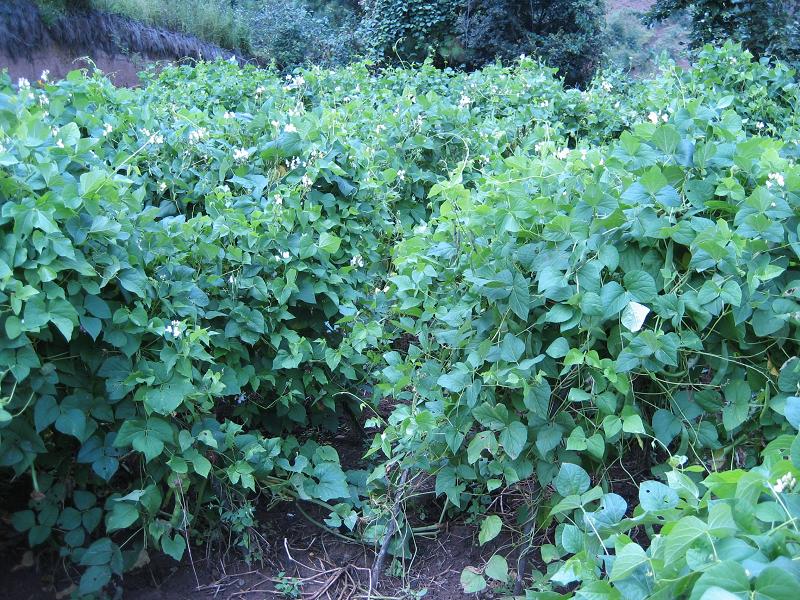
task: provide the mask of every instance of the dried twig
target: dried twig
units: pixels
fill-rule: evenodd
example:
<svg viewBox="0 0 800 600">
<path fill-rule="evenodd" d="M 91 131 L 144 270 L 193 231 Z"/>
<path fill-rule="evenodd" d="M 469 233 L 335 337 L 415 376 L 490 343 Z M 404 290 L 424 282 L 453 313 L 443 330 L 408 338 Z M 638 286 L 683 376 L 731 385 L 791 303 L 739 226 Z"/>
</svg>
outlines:
<svg viewBox="0 0 800 600">
<path fill-rule="evenodd" d="M 401 505 L 403 491 L 408 475 L 408 468 L 402 472 L 397 488 L 394 504 L 391 515 L 380 550 L 374 562 L 370 573 L 369 594 L 377 587 L 391 539 L 397 529 L 397 519 Z"/>
</svg>

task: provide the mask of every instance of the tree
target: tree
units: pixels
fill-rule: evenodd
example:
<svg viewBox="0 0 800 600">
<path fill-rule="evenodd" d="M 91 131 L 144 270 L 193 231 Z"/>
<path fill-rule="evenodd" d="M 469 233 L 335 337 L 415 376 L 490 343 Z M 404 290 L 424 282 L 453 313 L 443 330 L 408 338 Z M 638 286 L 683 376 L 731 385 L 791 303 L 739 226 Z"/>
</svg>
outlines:
<svg viewBox="0 0 800 600">
<path fill-rule="evenodd" d="M 364 16 L 363 34 L 378 60 L 421 60 L 427 56 L 431 47 L 439 60 L 448 64 L 476 68 L 497 58 L 510 60 L 524 53 L 540 56 L 550 65 L 557 67 L 569 85 L 586 83 L 598 66 L 603 53 L 605 0 L 363 0 Z"/>
<path fill-rule="evenodd" d="M 800 0 L 658 0 L 646 18 L 651 22 L 662 20 L 682 11 L 688 12 L 692 19 L 692 45 L 697 47 L 707 43 L 719 44 L 730 38 L 738 41 L 756 57 L 773 56 L 794 61 L 800 60 Z"/>
<path fill-rule="evenodd" d="M 362 26 L 362 35 L 373 57 L 381 61 L 407 60 L 412 61 L 421 61 L 430 54 L 443 61 L 450 62 L 460 55 L 460 43 L 458 39 L 457 20 L 463 0 L 363 0 L 362 4 L 364 15 Z"/>
<path fill-rule="evenodd" d="M 605 1 L 601 0 L 467 0 L 461 19 L 461 35 L 472 64 L 478 66 L 497 57 L 508 59 L 524 53 L 540 56 L 549 64 L 559 68 L 559 72 L 570 85 L 586 83 L 600 64 L 604 46 Z"/>
</svg>

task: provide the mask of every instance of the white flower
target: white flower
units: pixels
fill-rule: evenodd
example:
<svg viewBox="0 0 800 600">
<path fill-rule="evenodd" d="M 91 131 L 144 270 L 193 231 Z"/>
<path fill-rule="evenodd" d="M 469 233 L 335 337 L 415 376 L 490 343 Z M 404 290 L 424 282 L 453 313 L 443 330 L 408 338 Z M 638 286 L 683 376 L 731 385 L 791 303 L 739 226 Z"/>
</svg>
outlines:
<svg viewBox="0 0 800 600">
<path fill-rule="evenodd" d="M 402 181 L 404 181 L 406 172 L 402 169 L 397 172 L 397 178 Z"/>
<path fill-rule="evenodd" d="M 386 130 L 386 126 L 382 124 L 378 124 L 376 127 L 376 133 L 379 134 Z"/>
<path fill-rule="evenodd" d="M 164 334 L 170 334 L 174 337 L 177 338 L 181 337 L 182 333 L 182 325 L 180 321 L 176 320 L 172 320 L 170 324 L 165 327 Z"/>
<path fill-rule="evenodd" d="M 228 283 L 232 285 L 233 284 L 235 283 L 235 278 L 232 276 L 234 275 L 230 275 L 228 279 Z"/>
<path fill-rule="evenodd" d="M 45 106 L 49 104 L 49 99 L 44 93 L 39 96 L 39 102 L 41 106 Z"/>
<path fill-rule="evenodd" d="M 280 127 L 280 123 L 276 120 L 272 120 L 271 123 L 272 126 L 276 128 L 278 128 Z"/>
<path fill-rule="evenodd" d="M 195 144 L 199 142 L 206 137 L 208 132 L 206 128 L 201 127 L 195 130 L 194 130 L 189 133 L 189 143 Z"/>
<path fill-rule="evenodd" d="M 460 108 L 464 108 L 468 106 L 472 103 L 472 101 L 470 97 L 465 95 L 462 95 L 459 101 L 459 106 Z"/>
<path fill-rule="evenodd" d="M 771 182 L 775 182 L 778 186 L 783 187 L 785 184 L 785 180 L 782 174 L 778 173 L 770 173 L 768 176 L 768 180 Z"/>
<path fill-rule="evenodd" d="M 777 481 L 771 488 L 776 494 L 781 493 L 785 490 L 790 490 L 794 488 L 797 483 L 796 479 L 791 473 L 787 473 L 780 477 Z"/>
<path fill-rule="evenodd" d="M 759 130 L 764 128 L 765 126 L 766 125 L 762 122 L 760 121 L 756 123 L 756 128 L 759 129 Z"/>
<path fill-rule="evenodd" d="M 309 188 L 313 185 L 313 180 L 306 174 L 301 178 L 301 183 L 304 187 Z"/>
<path fill-rule="evenodd" d="M 59 138 L 56 142 L 56 146 L 61 149 L 64 149 L 65 147 L 64 142 L 60 139 Z"/>
<path fill-rule="evenodd" d="M 362 256 L 360 255 L 355 255 L 351 258 L 350 263 L 350 265 L 354 267 L 364 267 L 364 260 Z"/>
<path fill-rule="evenodd" d="M 265 88 L 262 86 L 258 86 L 255 91 L 255 93 L 257 96 L 262 94 L 265 92 Z"/>
<path fill-rule="evenodd" d="M 23 77 L 18 78 L 18 87 L 21 91 L 22 90 L 30 88 L 30 84 L 29 80 Z"/>
<path fill-rule="evenodd" d="M 159 189 L 162 193 L 166 191 L 167 187 L 166 183 L 162 182 L 159 185 Z"/>
<path fill-rule="evenodd" d="M 244 148 L 240 148 L 233 151 L 233 157 L 236 162 L 244 162 L 249 158 L 250 154 L 248 150 Z"/>
<path fill-rule="evenodd" d="M 657 124 L 659 119 L 659 115 L 655 112 L 651 111 L 648 115 L 648 119 L 651 123 L 656 124 Z"/>
<path fill-rule="evenodd" d="M 227 111 L 223 114 L 223 118 L 226 119 L 235 119 L 236 115 L 234 112 L 231 112 Z"/>
<path fill-rule="evenodd" d="M 604 91 L 609 92 L 613 89 L 613 85 L 609 82 L 605 80 L 604 79 L 601 83 L 601 87 Z"/>
<path fill-rule="evenodd" d="M 563 149 L 557 152 L 556 153 L 556 157 L 561 160 L 565 159 L 569 156 L 570 152 L 569 148 L 563 148 Z"/>
<path fill-rule="evenodd" d="M 113 126 L 109 123 L 105 123 L 103 127 L 103 137 L 105 137 L 109 135 L 113 130 Z"/>
<path fill-rule="evenodd" d="M 48 81 L 50 72 L 48 69 L 44 69 L 46 70 L 43 70 L 40 76 L 40 80 L 44 82 Z"/>
<path fill-rule="evenodd" d="M 289 133 L 297 132 L 297 129 L 295 125 L 291 123 L 288 123 L 284 128 L 284 132 Z"/>
<path fill-rule="evenodd" d="M 287 251 L 283 251 L 281 254 L 283 259 L 289 259 L 290 257 L 290 253 Z"/>
</svg>

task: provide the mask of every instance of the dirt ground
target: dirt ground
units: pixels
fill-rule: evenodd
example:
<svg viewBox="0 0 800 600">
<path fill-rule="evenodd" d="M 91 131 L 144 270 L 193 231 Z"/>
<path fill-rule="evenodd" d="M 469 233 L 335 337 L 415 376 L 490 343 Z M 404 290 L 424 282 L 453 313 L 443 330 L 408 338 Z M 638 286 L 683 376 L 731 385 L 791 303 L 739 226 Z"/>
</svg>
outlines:
<svg viewBox="0 0 800 600">
<path fill-rule="evenodd" d="M 203 548 L 193 548 L 194 562 L 187 557 L 179 564 L 164 556 L 124 576 L 124 591 L 117 597 L 134 600 L 224 599 L 299 598 L 318 600 L 354 600 L 368 597 L 369 569 L 375 555 L 370 547 L 347 543 L 312 525 L 287 505 L 287 511 L 279 523 L 271 522 L 264 534 L 267 543 L 263 563 L 247 565 L 235 559 L 205 558 Z M 452 600 L 464 597 L 459 580 L 463 566 L 481 564 L 480 553 L 492 553 L 493 547 L 480 549 L 475 538 L 475 528 L 461 524 L 446 527 L 433 539 L 417 539 L 415 556 L 405 564 L 394 564 L 397 576 L 383 575 L 379 590 L 372 594 L 373 599 L 409 599 L 422 597 L 414 594 L 426 590 L 424 597 L 439 600 Z M 0 557 L 10 569 L 0 571 L 0 596 L 7 600 L 46 600 L 67 598 L 74 585 L 60 563 L 53 564 L 53 556 L 37 556 L 23 547 L 24 539 L 4 527 L 0 532 L 5 545 Z M 296 596 L 277 589 L 281 583 L 291 584 L 296 581 Z M 493 598 L 490 591 L 482 597 Z"/>
</svg>

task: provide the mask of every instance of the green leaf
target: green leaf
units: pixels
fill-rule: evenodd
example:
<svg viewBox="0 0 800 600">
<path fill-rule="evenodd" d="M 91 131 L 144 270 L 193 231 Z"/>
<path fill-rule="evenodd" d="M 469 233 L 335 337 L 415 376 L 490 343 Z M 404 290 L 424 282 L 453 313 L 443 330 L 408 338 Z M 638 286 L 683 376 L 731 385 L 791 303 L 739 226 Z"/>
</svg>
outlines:
<svg viewBox="0 0 800 600">
<path fill-rule="evenodd" d="M 108 533 L 129 527 L 139 519 L 139 513 L 134 504 L 127 502 L 116 502 L 113 506 L 111 511 L 107 513 L 105 521 L 106 525 L 106 529 Z"/>
<path fill-rule="evenodd" d="M 186 549 L 186 542 L 184 538 L 180 533 L 176 532 L 174 536 L 163 535 L 161 539 L 161 545 L 163 552 L 177 561 L 180 561 Z"/>
<path fill-rule="evenodd" d="M 61 413 L 55 421 L 55 428 L 62 433 L 73 436 L 82 441 L 85 432 L 86 422 L 86 414 L 78 408 L 71 408 Z"/>
<path fill-rule="evenodd" d="M 582 494 L 588 490 L 591 484 L 590 478 L 588 474 L 584 469 L 577 465 L 572 463 L 563 463 L 553 483 L 557 491 L 561 496 L 566 497 L 572 495 L 578 495 Z"/>
<path fill-rule="evenodd" d="M 24 510 L 13 513 L 11 517 L 11 523 L 16 530 L 20 532 L 28 531 L 30 529 L 36 524 L 36 520 L 35 513 L 31 510 Z"/>
<path fill-rule="evenodd" d="M 553 358 L 561 358 L 567 355 L 570 349 L 569 342 L 563 337 L 559 337 L 550 344 L 546 350 L 547 355 Z"/>
<path fill-rule="evenodd" d="M 668 486 L 658 481 L 646 481 L 640 484 L 639 495 L 640 506 L 646 511 L 650 512 L 667 510 L 677 506 L 679 499 L 677 492 Z"/>
<path fill-rule="evenodd" d="M 649 273 L 641 270 L 634 270 L 625 274 L 624 279 L 624 285 L 626 290 L 637 300 L 642 303 L 646 303 L 652 300 L 656 296 L 657 291 L 654 279 Z"/>
<path fill-rule="evenodd" d="M 664 562 L 667 564 L 680 564 L 680 561 L 685 561 L 686 552 L 692 545 L 696 541 L 705 535 L 708 529 L 706 524 L 696 517 L 691 515 L 681 518 L 669 532 L 664 542 Z"/>
<path fill-rule="evenodd" d="M 334 254 L 339 250 L 342 239 L 328 232 L 322 232 L 319 237 L 318 246 L 320 249 L 330 254 Z"/>
<path fill-rule="evenodd" d="M 502 359 L 508 362 L 518 362 L 524 353 L 525 349 L 525 343 L 515 336 L 513 334 L 507 333 L 504 337 L 500 347 Z"/>
<path fill-rule="evenodd" d="M 338 463 L 330 462 L 324 462 L 315 466 L 314 475 L 319 481 L 315 487 L 315 494 L 318 499 L 325 501 L 341 498 L 347 498 L 351 496 L 348 487 L 346 477 Z"/>
<path fill-rule="evenodd" d="M 472 567 L 466 567 L 462 572 L 460 578 L 460 582 L 464 592 L 468 594 L 477 593 L 485 589 L 487 585 L 486 581 L 483 576 Z"/>
<path fill-rule="evenodd" d="M 469 464 L 473 464 L 481 457 L 481 453 L 485 450 L 488 450 L 491 455 L 497 454 L 498 446 L 494 433 L 488 431 L 484 431 L 476 434 L 469 443 L 467 450 Z"/>
<path fill-rule="evenodd" d="M 649 560 L 644 550 L 637 543 L 628 543 L 616 554 L 611 571 L 609 581 L 615 582 L 626 578 L 630 576 L 638 569 L 642 566 L 648 564 Z"/>
<path fill-rule="evenodd" d="M 752 595 L 753 600 L 796 600 L 800 595 L 800 585 L 794 573 L 775 567 L 768 567 L 760 573 L 756 579 L 754 588 L 756 592 Z"/>
<path fill-rule="evenodd" d="M 170 382 L 162 386 L 148 389 L 144 397 L 144 402 L 145 406 L 149 411 L 158 413 L 164 415 L 168 415 L 179 407 L 189 395 L 196 390 L 189 380 L 181 378 L 175 378 Z"/>
<path fill-rule="evenodd" d="M 489 515 L 482 521 L 478 537 L 480 545 L 484 545 L 499 535 L 502 528 L 502 521 L 500 517 L 496 515 Z"/>
<path fill-rule="evenodd" d="M 5 322 L 5 330 L 7 335 L 9 339 L 13 340 L 20 336 L 22 332 L 22 324 L 20 319 L 15 315 L 9 315 Z"/>
<path fill-rule="evenodd" d="M 531 301 L 528 281 L 521 273 L 515 273 L 511 290 L 509 297 L 509 307 L 522 321 L 527 321 L 528 315 L 530 311 Z"/>
<path fill-rule="evenodd" d="M 647 316 L 650 312 L 650 309 L 643 305 L 636 302 L 630 301 L 623 311 L 621 317 L 621 324 L 627 329 L 632 332 L 637 332 L 641 330 Z"/>
<path fill-rule="evenodd" d="M 727 404 L 723 409 L 723 424 L 727 432 L 731 432 L 746 421 L 750 411 L 751 390 L 745 381 L 739 380 L 735 380 L 724 387 L 724 394 Z"/>
<path fill-rule="evenodd" d="M 103 589 L 110 581 L 112 573 L 110 566 L 106 565 L 97 565 L 88 567 L 81 577 L 78 592 L 83 595 L 88 595 L 96 593 Z"/>
<path fill-rule="evenodd" d="M 452 392 L 460 392 L 468 386 L 472 378 L 470 372 L 463 370 L 454 370 L 449 373 L 441 375 L 437 380 L 437 384 Z"/>
<path fill-rule="evenodd" d="M 498 554 L 494 554 L 488 561 L 484 570 L 485 575 L 492 579 L 505 583 L 508 581 L 508 564 L 506 558 Z"/>
<path fill-rule="evenodd" d="M 503 447 L 511 459 L 514 460 L 521 454 L 527 442 L 528 431 L 527 427 L 518 421 L 513 421 L 505 428 L 500 432 L 499 439 L 500 443 Z"/>
<path fill-rule="evenodd" d="M 634 434 L 645 434 L 646 432 L 641 416 L 634 414 L 623 417 L 622 428 L 623 432 Z"/>
</svg>

